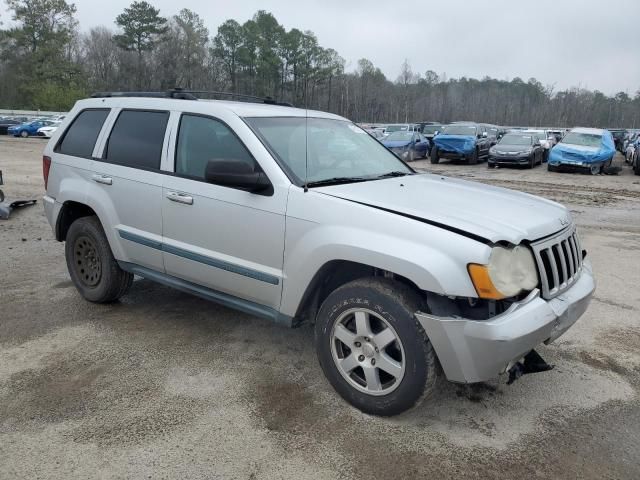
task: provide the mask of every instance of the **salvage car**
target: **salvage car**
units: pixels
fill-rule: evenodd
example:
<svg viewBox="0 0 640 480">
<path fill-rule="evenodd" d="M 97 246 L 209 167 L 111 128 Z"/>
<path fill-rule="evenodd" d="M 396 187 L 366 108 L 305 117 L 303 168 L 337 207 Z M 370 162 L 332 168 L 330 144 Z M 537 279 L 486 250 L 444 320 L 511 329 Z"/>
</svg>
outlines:
<svg viewBox="0 0 640 480">
<path fill-rule="evenodd" d="M 504 136 L 497 144 L 490 148 L 487 165 L 490 169 L 496 166 L 505 166 L 509 165 L 516 166 L 526 166 L 533 169 L 536 165 L 543 163 L 544 153 L 544 149 L 541 145 L 538 135 L 534 133 L 523 132 L 521 133 L 510 133 Z"/>
<path fill-rule="evenodd" d="M 60 121 L 52 121 L 46 123 L 50 123 L 49 124 L 38 129 L 37 132 L 37 136 L 43 137 L 46 138 L 50 138 L 54 132 L 55 132 L 62 122 Z"/>
<path fill-rule="evenodd" d="M 421 132 L 425 138 L 429 140 L 432 145 L 433 143 L 433 137 L 443 129 L 443 125 L 439 124 L 426 124 L 421 126 Z"/>
<path fill-rule="evenodd" d="M 13 119 L 7 118 L 0 120 L 0 134 L 4 134 L 4 135 L 8 134 L 8 128 L 14 126 L 19 125 L 21 122 L 18 121 Z"/>
<path fill-rule="evenodd" d="M 440 388 L 439 375 L 460 383 L 482 382 L 508 372 L 509 379 L 550 368 L 534 350 L 538 345 L 555 341 L 584 314 L 595 287 L 591 266 L 568 208 L 528 194 L 473 182 L 416 172 L 356 125 L 341 116 L 276 104 L 198 100 L 194 93 L 176 89 L 157 93 L 102 93 L 78 102 L 45 147 L 43 159 L 44 209 L 56 240 L 63 242 L 68 272 L 80 296 L 93 303 L 112 302 L 128 293 L 136 275 L 290 327 L 312 321 L 319 364 L 331 384 L 344 399 L 367 414 L 394 415 L 411 408 Z"/>
<path fill-rule="evenodd" d="M 430 144 L 428 140 L 419 132 L 396 131 L 390 134 L 381 140 L 382 144 L 404 161 L 412 161 L 418 158 L 424 158 L 428 155 Z"/>
<path fill-rule="evenodd" d="M 616 150 L 613 138 L 610 132 L 606 130 L 591 128 L 573 128 L 563 137 L 562 141 L 555 145 L 551 151 L 548 160 L 548 171 L 573 171 L 586 172 L 596 175 L 601 173 L 604 167 L 611 165 Z"/>
<path fill-rule="evenodd" d="M 39 120 L 33 121 L 12 126 L 7 129 L 7 133 L 16 137 L 20 137 L 24 138 L 37 135 L 38 128 L 49 125 L 51 122 Z"/>
<path fill-rule="evenodd" d="M 433 145 L 431 151 L 430 160 L 432 164 L 438 164 L 441 158 L 466 161 L 469 164 L 476 164 L 481 157 L 487 157 L 490 148 L 494 139 L 489 137 L 485 127 L 474 123 L 468 123 L 458 122 L 449 125 L 445 125 L 440 133 L 433 138 Z"/>
</svg>

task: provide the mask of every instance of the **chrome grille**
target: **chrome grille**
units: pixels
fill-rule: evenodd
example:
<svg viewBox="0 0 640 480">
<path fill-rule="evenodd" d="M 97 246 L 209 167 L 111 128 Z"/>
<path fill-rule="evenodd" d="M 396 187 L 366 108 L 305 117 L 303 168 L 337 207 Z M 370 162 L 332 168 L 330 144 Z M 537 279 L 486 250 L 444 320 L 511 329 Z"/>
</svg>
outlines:
<svg viewBox="0 0 640 480">
<path fill-rule="evenodd" d="M 543 298 L 553 298 L 567 289 L 575 282 L 581 273 L 583 260 L 580 242 L 574 225 L 549 238 L 531 244 L 533 250 L 539 273 Z"/>
</svg>

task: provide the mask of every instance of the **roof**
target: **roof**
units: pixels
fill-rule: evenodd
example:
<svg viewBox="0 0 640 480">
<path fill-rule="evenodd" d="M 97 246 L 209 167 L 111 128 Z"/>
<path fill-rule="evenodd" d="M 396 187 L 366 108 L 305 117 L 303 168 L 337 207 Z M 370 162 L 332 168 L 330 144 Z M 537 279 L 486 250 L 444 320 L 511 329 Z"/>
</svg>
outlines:
<svg viewBox="0 0 640 480">
<path fill-rule="evenodd" d="M 571 132 L 587 134 L 596 135 L 603 135 L 605 131 L 606 130 L 594 128 L 577 127 L 570 130 Z"/>
<path fill-rule="evenodd" d="M 103 97 L 99 98 L 91 98 L 78 101 L 76 105 L 85 108 L 96 108 L 100 107 L 117 108 L 156 109 L 180 111 L 191 111 L 195 113 L 212 114 L 222 109 L 235 113 L 238 117 L 268 117 L 272 116 L 285 117 L 302 117 L 327 118 L 339 120 L 346 120 L 345 118 L 326 112 L 269 104 L 255 103 L 240 101 L 212 100 L 192 100 L 168 98 L 146 97 Z"/>
</svg>

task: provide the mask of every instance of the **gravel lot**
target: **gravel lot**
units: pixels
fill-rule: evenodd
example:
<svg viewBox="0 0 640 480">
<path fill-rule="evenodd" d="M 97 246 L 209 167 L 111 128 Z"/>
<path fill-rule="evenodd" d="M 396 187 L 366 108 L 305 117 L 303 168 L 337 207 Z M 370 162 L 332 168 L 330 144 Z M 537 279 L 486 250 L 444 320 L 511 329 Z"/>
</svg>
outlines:
<svg viewBox="0 0 640 480">
<path fill-rule="evenodd" d="M 310 326 L 289 330 L 140 279 L 121 303 L 101 307 L 80 299 L 67 274 L 62 245 L 54 240 L 40 205 L 25 208 L 0 225 L 0 478 L 287 478 L 514 478 L 639 479 L 640 473 L 640 180 L 626 166 L 618 177 L 550 173 L 540 166 L 533 170 L 487 169 L 486 164 L 472 166 L 445 164 L 434 166 L 420 160 L 415 167 L 521 190 L 558 200 L 571 207 L 598 277 L 598 290 L 587 314 L 555 344 L 539 349 L 544 357 L 558 366 L 552 372 L 527 376 L 508 387 L 503 378 L 470 387 L 441 383 L 442 391 L 419 408 L 393 419 L 365 416 L 342 401 L 324 379 L 315 357 Z M 42 197 L 41 158 L 43 140 L 0 137 L 0 167 L 3 171 L 8 199 Z"/>
</svg>

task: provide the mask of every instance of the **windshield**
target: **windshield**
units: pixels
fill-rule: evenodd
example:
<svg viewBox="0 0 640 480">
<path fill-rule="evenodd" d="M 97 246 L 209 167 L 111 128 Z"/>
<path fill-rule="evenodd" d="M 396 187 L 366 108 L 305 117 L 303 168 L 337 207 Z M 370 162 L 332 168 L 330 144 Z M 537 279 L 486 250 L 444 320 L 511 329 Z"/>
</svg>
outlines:
<svg viewBox="0 0 640 480">
<path fill-rule="evenodd" d="M 294 182 L 301 186 L 305 183 L 305 179 L 310 183 L 339 178 L 362 178 L 371 179 L 395 172 L 409 174 L 414 172 L 393 154 L 359 127 L 347 121 L 317 118 L 291 117 L 255 117 L 245 119 L 261 139 L 275 155 Z M 308 174 L 304 174 L 308 165 Z"/>
<path fill-rule="evenodd" d="M 411 132 L 402 131 L 398 131 L 392 133 L 388 135 L 384 141 L 409 141 L 412 139 L 413 133 Z"/>
<path fill-rule="evenodd" d="M 465 135 L 476 136 L 476 127 L 467 125 L 445 125 L 443 129 L 442 133 L 448 135 Z"/>
<path fill-rule="evenodd" d="M 500 140 L 499 144 L 504 145 L 517 145 L 530 146 L 532 143 L 532 135 L 527 135 L 507 134 Z"/>
<path fill-rule="evenodd" d="M 562 141 L 562 143 L 582 146 L 593 147 L 599 148 L 601 146 L 602 138 L 600 135 L 595 134 L 591 134 L 572 132 L 568 132 L 565 136 Z"/>
<path fill-rule="evenodd" d="M 427 126 L 424 126 L 423 130 L 423 134 L 435 134 L 435 132 L 441 130 L 442 128 L 442 126 L 438 125 L 431 125 Z"/>
<path fill-rule="evenodd" d="M 402 131 L 407 131 L 408 129 L 408 125 L 389 125 L 391 126 L 387 126 L 386 131 L 387 133 L 391 132 Z"/>
</svg>

